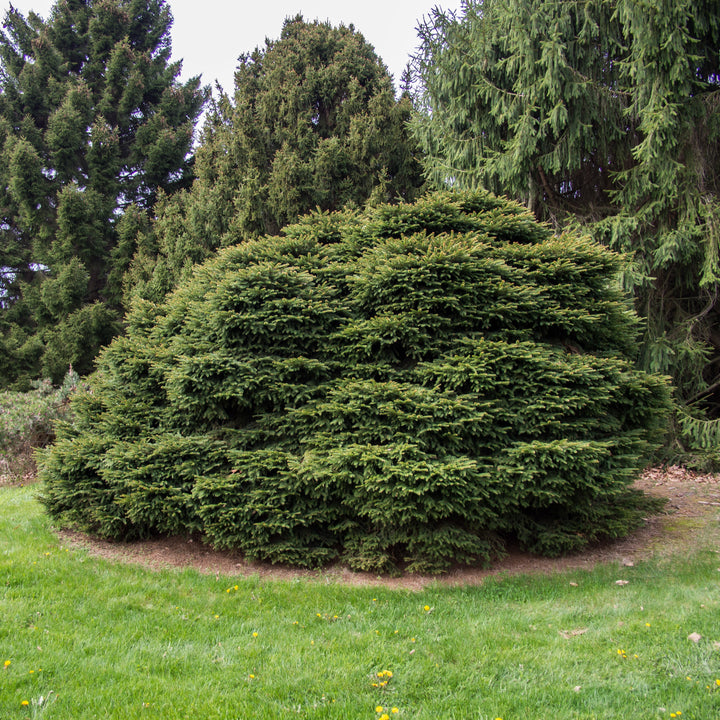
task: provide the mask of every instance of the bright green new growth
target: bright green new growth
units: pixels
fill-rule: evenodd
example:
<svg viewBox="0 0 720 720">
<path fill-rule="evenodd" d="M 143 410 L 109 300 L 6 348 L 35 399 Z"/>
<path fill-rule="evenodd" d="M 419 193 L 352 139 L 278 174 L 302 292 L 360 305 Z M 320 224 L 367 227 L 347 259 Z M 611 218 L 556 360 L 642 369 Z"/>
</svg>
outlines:
<svg viewBox="0 0 720 720">
<path fill-rule="evenodd" d="M 130 315 L 128 333 L 103 351 L 90 389 L 73 400 L 76 424 L 62 428 L 56 445 L 44 456 L 45 503 L 51 514 L 112 538 L 130 538 L 155 533 L 202 532 L 213 546 L 238 548 L 256 559 L 312 566 L 340 557 L 358 569 L 440 571 L 454 562 L 489 561 L 513 537 L 533 551 L 550 554 L 578 549 L 599 538 L 623 536 L 640 523 L 646 502 L 629 487 L 662 432 L 669 400 L 665 379 L 633 369 L 637 319 L 612 280 L 622 258 L 588 240 L 569 235 L 555 236 L 518 205 L 483 192 L 431 194 L 413 205 L 383 206 L 367 211 L 312 215 L 285 229 L 283 237 L 266 237 L 221 250 L 159 307 L 142 300 Z"/>
</svg>

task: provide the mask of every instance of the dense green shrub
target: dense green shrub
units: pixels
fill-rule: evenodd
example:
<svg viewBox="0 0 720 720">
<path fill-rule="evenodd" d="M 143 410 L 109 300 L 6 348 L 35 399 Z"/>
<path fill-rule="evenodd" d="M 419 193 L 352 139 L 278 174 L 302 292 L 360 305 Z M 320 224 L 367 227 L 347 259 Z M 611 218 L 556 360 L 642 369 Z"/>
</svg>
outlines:
<svg viewBox="0 0 720 720">
<path fill-rule="evenodd" d="M 90 389 L 75 399 L 76 425 L 66 426 L 44 461 L 45 503 L 51 514 L 110 537 L 132 537 L 161 532 L 200 531 L 216 547 L 238 548 L 254 558 L 312 566 L 340 556 L 358 569 L 439 571 L 453 562 L 488 561 L 502 550 L 504 539 L 515 538 L 531 550 L 551 554 L 577 549 L 598 538 L 623 536 L 639 524 L 646 506 L 630 485 L 663 432 L 670 397 L 665 378 L 633 370 L 637 319 L 612 279 L 623 259 L 587 239 L 555 235 L 517 205 L 486 193 L 439 193 L 411 205 L 383 206 L 362 213 L 314 214 L 285 229 L 283 237 L 267 237 L 227 248 L 202 266 L 159 307 L 141 300 L 128 318 L 129 332 L 103 351 Z"/>
</svg>

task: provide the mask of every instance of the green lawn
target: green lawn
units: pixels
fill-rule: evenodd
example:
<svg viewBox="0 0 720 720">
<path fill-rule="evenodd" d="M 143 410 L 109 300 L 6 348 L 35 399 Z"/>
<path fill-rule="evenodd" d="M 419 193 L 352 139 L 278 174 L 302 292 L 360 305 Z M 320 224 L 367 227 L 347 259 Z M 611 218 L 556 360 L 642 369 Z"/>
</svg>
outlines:
<svg viewBox="0 0 720 720">
<path fill-rule="evenodd" d="M 720 556 L 713 546 L 672 561 L 654 560 L 631 567 L 606 566 L 549 577 L 529 576 L 490 580 L 480 587 L 450 588 L 436 584 L 420 592 L 349 586 L 303 579 L 282 582 L 203 575 L 193 570 L 157 572 L 89 557 L 84 551 L 63 547 L 34 497 L 37 488 L 0 487 L 0 718 L 152 718 L 163 719 L 326 718 L 376 720 L 386 714 L 393 718 L 494 720 L 651 718 L 720 719 Z M 703 636 L 697 643 L 687 638 L 693 632 Z"/>
</svg>

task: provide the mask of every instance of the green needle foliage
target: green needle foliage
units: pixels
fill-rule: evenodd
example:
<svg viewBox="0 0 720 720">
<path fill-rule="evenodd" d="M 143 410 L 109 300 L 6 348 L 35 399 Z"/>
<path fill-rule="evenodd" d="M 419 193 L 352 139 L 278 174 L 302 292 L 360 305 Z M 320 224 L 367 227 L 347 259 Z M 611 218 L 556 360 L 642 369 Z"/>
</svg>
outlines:
<svg viewBox="0 0 720 720">
<path fill-rule="evenodd" d="M 0 386 L 26 390 L 34 378 L 47 377 L 59 383 L 71 363 L 81 375 L 91 371 L 94 354 L 120 330 L 121 279 L 133 254 L 134 223 L 138 215 L 151 210 L 160 189 L 171 193 L 192 180 L 192 142 L 195 123 L 207 96 L 197 77 L 179 84 L 180 63 L 169 63 L 171 14 L 165 0 L 61 0 L 54 5 L 47 21 L 32 12 L 26 18 L 11 6 L 0 34 Z"/>
<path fill-rule="evenodd" d="M 720 16 L 716 0 L 657 2 L 649 0 L 467 0 L 458 15 L 435 11 L 421 30 L 422 45 L 416 59 L 419 84 L 415 133 L 426 155 L 426 171 L 434 182 L 465 188 L 482 187 L 521 200 L 540 218 L 560 228 L 579 226 L 603 243 L 634 258 L 624 273 L 626 288 L 635 292 L 637 310 L 645 320 L 639 365 L 649 371 L 671 374 L 678 391 L 680 432 L 675 433 L 672 454 L 701 450 L 718 454 L 720 438 L 720 339 L 718 332 L 720 275 L 720 111 Z"/>
<path fill-rule="evenodd" d="M 666 379 L 633 369 L 637 318 L 612 280 L 623 258 L 582 237 L 554 235 L 517 204 L 486 193 L 442 193 L 428 195 L 416 203 L 307 216 L 277 237 L 266 237 L 223 249 L 159 306 L 140 300 L 128 318 L 128 333 L 103 351 L 89 392 L 80 391 L 73 401 L 76 424 L 59 429 L 59 439 L 43 458 L 44 502 L 52 515 L 112 538 L 129 538 L 158 533 L 200 532 L 216 547 L 242 549 L 250 558 L 315 566 L 340 556 L 356 569 L 438 571 L 455 562 L 490 561 L 512 537 L 531 550 L 550 555 L 578 549 L 599 538 L 622 536 L 638 525 L 648 505 L 629 488 L 664 429 L 669 399 Z"/>
<path fill-rule="evenodd" d="M 412 106 L 407 93 L 396 101 L 391 76 L 371 45 L 351 26 L 332 27 L 329 23 L 306 22 L 299 15 L 285 22 L 280 37 L 240 57 L 232 96 L 222 93 L 209 112 L 197 153 L 197 178 L 191 192 L 179 194 L 160 204 L 152 231 L 144 233 L 127 279 L 126 294 L 159 301 L 195 263 L 205 260 L 219 247 L 238 243 L 247 237 L 278 233 L 281 228 L 314 209 L 337 211 L 345 206 L 362 207 L 367 203 L 411 201 L 422 195 L 424 180 L 417 146 L 408 127 Z"/>
</svg>

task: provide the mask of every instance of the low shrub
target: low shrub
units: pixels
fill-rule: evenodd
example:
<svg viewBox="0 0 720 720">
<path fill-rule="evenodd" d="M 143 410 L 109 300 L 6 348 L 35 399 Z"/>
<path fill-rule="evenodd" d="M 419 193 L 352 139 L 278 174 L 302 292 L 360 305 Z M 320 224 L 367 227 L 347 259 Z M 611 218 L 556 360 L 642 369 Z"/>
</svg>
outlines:
<svg viewBox="0 0 720 720">
<path fill-rule="evenodd" d="M 55 438 L 55 423 L 67 415 L 70 396 L 77 386 L 80 377 L 71 369 L 67 374 L 61 387 L 56 389 L 49 380 L 37 382 L 34 389 L 25 393 L 8 391 L 0 393 L 0 479 L 5 482 L 26 482 L 34 478 L 36 470 L 34 455 L 35 450 L 47 446 Z"/>
<path fill-rule="evenodd" d="M 202 532 L 214 546 L 238 548 L 256 559 L 316 566 L 339 556 L 356 569 L 438 571 L 456 562 L 492 561 L 509 537 L 534 551 L 551 554 L 579 549 L 599 538 L 624 536 L 641 522 L 647 504 L 630 486 L 663 435 L 669 402 L 667 379 L 633 369 L 638 321 L 614 280 L 623 258 L 582 237 L 554 235 L 520 206 L 483 192 L 431 194 L 415 204 L 306 217 L 279 236 L 229 246 L 203 265 L 161 305 L 140 302 L 127 319 L 129 331 L 103 351 L 89 390 L 72 401 L 77 423 L 63 429 L 44 461 L 45 503 L 51 514 L 115 539 L 170 532 Z"/>
</svg>

